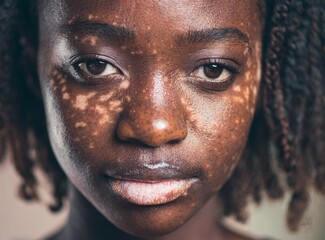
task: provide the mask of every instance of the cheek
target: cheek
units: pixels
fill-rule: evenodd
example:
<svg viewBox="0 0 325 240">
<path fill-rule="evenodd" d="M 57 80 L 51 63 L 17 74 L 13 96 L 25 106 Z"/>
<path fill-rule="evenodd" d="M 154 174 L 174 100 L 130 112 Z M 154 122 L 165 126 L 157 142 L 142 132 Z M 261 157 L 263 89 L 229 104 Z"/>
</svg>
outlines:
<svg viewBox="0 0 325 240">
<path fill-rule="evenodd" d="M 259 75 L 259 69 L 258 58 L 248 61 L 247 71 L 240 76 L 229 89 L 223 92 L 217 93 L 213 96 L 199 99 L 182 98 L 181 101 L 188 115 L 189 127 L 198 140 L 193 146 L 197 144 L 196 150 L 202 148 L 202 152 L 197 155 L 205 156 L 206 161 L 204 165 L 206 176 L 212 184 L 211 188 L 217 190 L 221 187 L 223 182 L 226 181 L 236 166 L 245 148 L 251 124 L 254 115 L 260 80 Z"/>
<path fill-rule="evenodd" d="M 74 164 L 81 156 L 86 157 L 91 153 L 97 152 L 96 150 L 108 144 L 113 136 L 116 121 L 119 115 L 122 111 L 123 102 L 128 102 L 131 98 L 124 92 L 128 89 L 129 83 L 124 81 L 112 89 L 119 89 L 118 91 L 114 90 L 100 91 L 90 90 L 88 86 L 83 86 L 74 82 L 58 70 L 53 70 L 47 80 L 42 81 L 50 83 L 44 85 L 45 92 L 46 108 L 48 120 L 48 126 L 53 147 L 58 159 L 61 164 Z"/>
</svg>

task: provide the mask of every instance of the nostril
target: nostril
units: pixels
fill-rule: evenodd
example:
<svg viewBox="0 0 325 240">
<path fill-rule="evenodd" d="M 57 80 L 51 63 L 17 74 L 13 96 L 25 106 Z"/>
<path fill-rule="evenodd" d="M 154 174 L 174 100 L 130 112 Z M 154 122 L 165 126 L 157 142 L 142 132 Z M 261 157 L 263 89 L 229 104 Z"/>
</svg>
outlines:
<svg viewBox="0 0 325 240">
<path fill-rule="evenodd" d="M 120 139 L 124 141 L 128 140 L 133 139 L 135 138 L 135 134 L 133 129 L 129 122 L 125 121 L 121 121 L 123 122 L 120 122 L 117 130 L 117 134 Z"/>
</svg>

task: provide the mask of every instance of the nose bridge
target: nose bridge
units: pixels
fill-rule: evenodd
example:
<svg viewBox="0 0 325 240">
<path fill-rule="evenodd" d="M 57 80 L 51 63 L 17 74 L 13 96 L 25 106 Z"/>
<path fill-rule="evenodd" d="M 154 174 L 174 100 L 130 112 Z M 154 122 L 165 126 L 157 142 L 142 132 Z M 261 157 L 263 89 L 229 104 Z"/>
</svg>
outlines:
<svg viewBox="0 0 325 240">
<path fill-rule="evenodd" d="M 153 147 L 157 147 L 169 142 L 174 142 L 183 140 L 187 134 L 187 129 L 185 115 L 179 100 L 177 99 L 177 95 L 180 93 L 178 89 L 170 84 L 168 77 L 160 72 L 157 72 L 146 79 L 141 80 L 141 84 L 137 84 L 137 90 L 131 94 L 131 99 L 127 106 L 119 123 L 117 132 L 120 139 L 125 141 L 132 140 L 136 140 Z"/>
<path fill-rule="evenodd" d="M 153 104 L 158 106 L 160 105 L 164 105 L 166 100 L 167 102 L 168 100 L 165 95 L 166 95 L 167 90 L 166 87 L 167 77 L 164 78 L 163 74 L 161 72 L 157 72 L 153 77 L 152 79 L 152 83 L 148 86 L 152 85 L 152 89 L 151 92 Z M 150 89 L 149 87 L 148 90 Z M 149 92 L 150 94 L 150 91 Z"/>
</svg>

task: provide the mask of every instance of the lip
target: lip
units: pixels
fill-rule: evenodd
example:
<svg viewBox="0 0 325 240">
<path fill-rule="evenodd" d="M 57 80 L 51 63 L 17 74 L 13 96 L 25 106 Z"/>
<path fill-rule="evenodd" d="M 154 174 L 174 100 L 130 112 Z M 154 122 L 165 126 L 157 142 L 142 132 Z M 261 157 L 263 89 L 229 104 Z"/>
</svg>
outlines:
<svg viewBox="0 0 325 240">
<path fill-rule="evenodd" d="M 196 166 L 192 163 L 186 163 L 186 159 L 168 154 L 156 154 L 156 156 L 151 156 L 149 157 L 145 155 L 141 156 L 134 154 L 132 158 L 125 158 L 125 156 L 114 161 L 106 161 L 107 164 L 101 168 L 103 170 L 104 180 L 107 184 L 108 188 L 120 199 L 136 205 L 148 206 L 153 205 L 159 205 L 171 202 L 187 194 L 192 186 L 204 178 L 200 167 Z"/>
<path fill-rule="evenodd" d="M 127 201 L 136 205 L 149 206 L 165 204 L 173 201 L 182 196 L 186 195 L 189 188 L 198 180 L 194 178 L 188 179 L 171 179 L 160 181 L 137 180 L 121 179 L 112 179 L 111 184 L 112 190 L 123 199 Z"/>
<path fill-rule="evenodd" d="M 202 178 L 202 172 L 197 168 L 190 165 L 191 164 L 184 165 L 184 161 L 177 161 L 177 163 L 169 161 L 156 161 L 144 162 L 136 161 L 137 159 L 136 157 L 135 160 L 129 161 L 120 161 L 116 163 L 109 161 L 110 164 L 103 167 L 103 173 L 105 178 L 112 179 L 129 181 L 144 182 L 160 182 L 173 179 L 191 179 L 195 178 L 199 179 Z"/>
</svg>

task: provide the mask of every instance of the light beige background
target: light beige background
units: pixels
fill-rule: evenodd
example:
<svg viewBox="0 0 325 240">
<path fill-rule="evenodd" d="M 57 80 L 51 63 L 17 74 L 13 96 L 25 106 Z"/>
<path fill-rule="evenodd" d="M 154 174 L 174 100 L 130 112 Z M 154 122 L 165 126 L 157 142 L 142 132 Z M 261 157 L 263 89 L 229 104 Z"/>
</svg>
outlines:
<svg viewBox="0 0 325 240">
<path fill-rule="evenodd" d="M 0 166 L 0 187 L 1 191 L 0 200 L 0 240 L 11 240 L 40 239 L 62 226 L 67 216 L 67 209 L 58 214 L 50 214 L 46 207 L 46 193 L 43 194 L 45 199 L 41 202 L 37 203 L 26 203 L 18 199 L 17 194 L 17 187 L 20 181 L 11 165 L 8 161 Z M 250 206 L 251 217 L 249 223 L 245 225 L 236 224 L 232 219 L 228 219 L 224 222 L 238 231 L 249 233 L 253 236 L 263 236 L 274 237 L 279 240 L 325 240 L 325 199 L 317 195 L 313 194 L 313 200 L 302 224 L 299 234 L 292 235 L 286 230 L 284 218 L 286 208 L 285 204 L 287 200 L 280 202 L 265 202 L 261 207 Z M 46 184 L 42 183 L 40 185 L 42 189 L 46 189 Z"/>
</svg>

